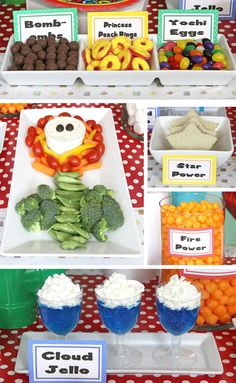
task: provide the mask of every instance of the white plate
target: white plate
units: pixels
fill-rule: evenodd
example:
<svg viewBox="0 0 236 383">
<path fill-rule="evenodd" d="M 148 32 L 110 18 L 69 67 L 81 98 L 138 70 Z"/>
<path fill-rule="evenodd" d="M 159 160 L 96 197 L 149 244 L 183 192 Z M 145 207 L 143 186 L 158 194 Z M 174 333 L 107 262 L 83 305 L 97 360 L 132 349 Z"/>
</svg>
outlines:
<svg viewBox="0 0 236 383">
<path fill-rule="evenodd" d="M 6 131 L 7 123 L 3 122 L 0 121 L 0 152 L 1 154 L 4 144 L 5 135 Z"/>
<path fill-rule="evenodd" d="M 230 126 L 230 121 L 228 118 L 216 116 L 217 117 L 204 116 L 203 119 L 210 121 L 218 121 L 219 125 L 216 132 L 218 140 L 217 141 L 211 150 L 176 150 L 172 149 L 166 137 L 169 133 L 170 122 L 178 118 L 178 116 L 165 116 L 156 118 L 156 123 L 153 129 L 150 144 L 150 151 L 152 155 L 157 162 L 162 163 L 163 155 L 215 155 L 217 159 L 217 167 L 219 167 L 226 162 L 231 156 L 234 150 L 231 131 Z"/>
<path fill-rule="evenodd" d="M 149 38 L 154 42 L 154 47 L 151 58 L 151 70 L 141 71 L 128 70 L 116 71 L 86 71 L 84 62 L 82 56 L 82 52 L 88 45 L 87 39 L 88 41 L 87 35 L 81 35 L 79 41 L 80 45 L 79 64 L 79 78 L 83 81 L 85 85 L 98 85 L 102 86 L 109 85 L 116 85 L 123 86 L 121 85 L 132 86 L 147 86 L 151 84 L 158 76 L 158 62 L 156 40 L 157 42 L 157 35 L 150 35 Z"/>
<path fill-rule="evenodd" d="M 153 351 L 158 347 L 170 344 L 171 340 L 171 335 L 162 332 L 154 333 L 148 333 L 130 333 L 126 334 L 125 339 L 126 345 L 135 346 L 142 354 L 142 361 L 137 367 L 118 369 L 107 369 L 108 373 L 121 374 L 155 374 L 159 373 L 166 374 L 223 374 L 223 368 L 221 360 L 214 337 L 211 333 L 196 333 L 192 332 L 184 335 L 181 337 L 183 346 L 191 349 L 195 351 L 197 355 L 197 361 L 195 365 L 187 369 L 177 369 L 172 365 L 169 366 L 168 370 L 165 368 L 161 368 L 156 365 L 152 358 Z M 28 340 L 34 339 L 36 340 L 55 339 L 51 333 L 47 332 L 25 332 L 22 336 L 16 362 L 15 369 L 17 373 L 28 374 L 28 356 L 27 350 Z M 110 343 L 115 343 L 115 335 L 108 333 L 88 333 L 78 332 L 67 335 L 69 340 L 104 340 Z M 109 353 L 108 355 L 108 367 L 109 365 Z"/>
<path fill-rule="evenodd" d="M 127 185 L 114 125 L 113 115 L 111 109 L 107 108 L 72 108 L 68 109 L 64 108 L 60 109 L 53 108 L 51 109 L 43 109 L 25 110 L 21 112 L 14 170 L 6 221 L 1 251 L 3 255 L 18 255 L 22 256 L 27 255 L 67 255 L 81 257 L 95 256 L 116 257 L 140 256 L 141 250 L 137 227 Z M 35 125 L 40 117 L 50 114 L 57 115 L 63 111 L 67 111 L 73 115 L 79 115 L 86 120 L 93 118 L 103 126 L 103 133 L 106 150 L 102 159 L 103 164 L 102 168 L 86 172 L 81 181 L 91 187 L 97 184 L 103 184 L 116 191 L 116 199 L 119 201 L 124 212 L 125 222 L 123 226 L 116 231 L 109 233 L 109 240 L 105 242 L 99 242 L 95 240 L 89 242 L 86 249 L 81 250 L 67 251 L 61 249 L 58 242 L 50 238 L 46 232 L 34 233 L 30 233 L 25 230 L 21 224 L 19 215 L 15 212 L 15 204 L 23 197 L 35 192 L 37 184 L 45 183 L 53 186 L 53 179 L 34 170 L 31 165 L 32 160 L 29 156 L 29 151 L 24 142 L 27 129 L 31 124 Z"/>
<path fill-rule="evenodd" d="M 228 64 L 228 69 L 226 70 L 169 70 L 160 70 L 159 59 L 158 60 L 158 76 L 160 81 L 162 85 L 168 85 L 175 86 L 179 85 L 181 86 L 190 85 L 203 86 L 210 85 L 214 86 L 219 85 L 227 85 L 232 79 L 236 77 L 236 65 L 232 54 L 226 39 L 224 35 L 218 35 L 218 43 L 222 48 L 225 54 Z"/>
</svg>

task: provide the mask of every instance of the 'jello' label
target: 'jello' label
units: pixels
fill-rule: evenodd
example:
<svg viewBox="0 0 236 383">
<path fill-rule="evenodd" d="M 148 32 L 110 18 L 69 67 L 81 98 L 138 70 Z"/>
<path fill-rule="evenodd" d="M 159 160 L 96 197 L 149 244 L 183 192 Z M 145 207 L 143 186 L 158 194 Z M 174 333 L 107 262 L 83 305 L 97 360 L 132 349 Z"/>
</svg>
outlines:
<svg viewBox="0 0 236 383">
<path fill-rule="evenodd" d="M 175 229 L 169 228 L 168 233 L 169 250 L 169 254 L 173 256 L 187 256 L 194 257 L 213 256 L 214 243 L 213 228 L 201 229 L 202 230 L 196 229 Z"/>
</svg>

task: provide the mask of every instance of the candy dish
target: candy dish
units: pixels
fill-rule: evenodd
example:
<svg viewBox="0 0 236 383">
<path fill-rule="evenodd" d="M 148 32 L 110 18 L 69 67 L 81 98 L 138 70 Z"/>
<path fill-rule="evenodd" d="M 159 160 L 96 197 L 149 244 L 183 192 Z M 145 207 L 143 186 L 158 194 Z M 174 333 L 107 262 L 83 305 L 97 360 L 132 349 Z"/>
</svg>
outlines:
<svg viewBox="0 0 236 383">
<path fill-rule="evenodd" d="M 152 134 L 150 144 L 150 151 L 155 160 L 159 163 L 162 163 L 163 155 L 203 155 L 212 155 L 216 156 L 217 162 L 217 167 L 219 167 L 223 164 L 228 161 L 234 151 L 233 146 L 232 135 L 230 127 L 230 123 L 229 118 L 208 116 L 204 116 L 204 119 L 208 121 L 219 121 L 219 126 L 216 132 L 218 140 L 217 141 L 211 150 L 172 150 L 165 136 L 169 133 L 169 128 L 171 121 L 173 121 L 179 116 L 162 116 L 157 118 Z"/>
<path fill-rule="evenodd" d="M 6 255 L 30 255 L 35 256 L 44 254 L 83 257 L 136 257 L 141 255 L 141 249 L 137 227 L 126 181 L 118 143 L 111 109 L 107 108 L 63 108 L 61 109 L 54 108 L 50 109 L 43 109 L 25 110 L 21 113 L 13 177 L 11 191 L 1 254 Z M 43 184 L 53 185 L 53 179 L 36 171 L 31 166 L 31 160 L 28 154 L 28 149 L 24 142 L 27 126 L 37 123 L 38 119 L 48 114 L 57 115 L 62 112 L 68 112 L 72 115 L 79 115 L 86 120 L 93 118 L 103 126 L 103 135 L 106 148 L 103 158 L 103 166 L 99 169 L 88 171 L 82 178 L 83 182 L 90 187 L 92 187 L 97 184 L 103 184 L 108 187 L 116 190 L 116 198 L 121 204 L 125 219 L 125 223 L 119 230 L 112 232 L 108 242 L 99 242 L 91 240 L 87 248 L 82 251 L 68 251 L 60 249 L 57 242 L 49 238 L 47 232 L 31 233 L 25 231 L 15 211 L 15 203 L 24 196 L 34 191 L 38 184 Z"/>
<path fill-rule="evenodd" d="M 13 64 L 13 60 L 11 52 L 11 46 L 13 45 L 14 39 L 13 34 L 9 40 L 7 47 L 2 64 L 1 69 L 1 74 L 4 80 L 10 85 L 72 85 L 76 80 L 78 76 L 78 70 L 53 70 L 35 71 L 37 70 L 29 71 L 9 71 L 8 68 Z"/>
<path fill-rule="evenodd" d="M 80 45 L 79 62 L 79 78 L 83 81 L 85 85 L 99 85 L 103 86 L 108 85 L 125 85 L 130 86 L 134 85 L 147 86 L 151 84 L 158 76 L 157 67 L 158 69 L 158 62 L 156 46 L 156 35 L 150 35 L 149 38 L 154 42 L 154 48 L 151 55 L 151 70 L 141 70 L 137 71 L 133 70 L 109 71 L 89 71 L 85 70 L 85 65 L 82 56 L 82 52 L 88 46 L 87 39 L 87 35 L 81 35 L 79 41 Z"/>
<path fill-rule="evenodd" d="M 183 335 L 182 340 L 182 344 L 194 349 L 197 354 L 197 363 L 193 366 L 187 369 L 177 370 L 171 363 L 167 369 L 163 367 L 158 367 L 152 358 L 152 355 L 157 346 L 164 345 L 170 345 L 170 335 L 162 332 L 154 333 L 135 333 L 130 333 L 126 335 L 126 344 L 139 349 L 142 355 L 142 361 L 140 365 L 129 368 L 116 367 L 110 368 L 108 366 L 107 372 L 117 374 L 151 374 L 151 375 L 159 373 L 168 374 L 196 374 L 200 375 L 205 374 L 214 374 L 219 375 L 223 373 L 223 368 L 221 360 L 214 337 L 212 333 L 195 333 L 193 332 Z M 52 333 L 46 332 L 25 332 L 22 336 L 15 366 L 15 372 L 23 374 L 28 374 L 28 341 L 32 339 L 38 340 L 53 339 Z M 96 332 L 92 333 L 86 332 L 79 332 L 79 334 L 75 333 L 71 333 L 67 336 L 69 340 L 104 340 L 111 344 L 114 340 L 114 335 L 109 333 L 100 333 Z"/>
<path fill-rule="evenodd" d="M 203 86 L 210 85 L 227 85 L 236 75 L 236 65 L 232 54 L 226 39 L 224 35 L 218 35 L 218 42 L 225 54 L 228 64 L 228 69 L 224 70 L 214 71 L 204 70 L 200 71 L 188 70 L 160 70 L 160 64 L 158 58 L 158 76 L 162 85 L 172 85 L 170 86 L 182 85 L 180 86 L 189 85 Z"/>
</svg>

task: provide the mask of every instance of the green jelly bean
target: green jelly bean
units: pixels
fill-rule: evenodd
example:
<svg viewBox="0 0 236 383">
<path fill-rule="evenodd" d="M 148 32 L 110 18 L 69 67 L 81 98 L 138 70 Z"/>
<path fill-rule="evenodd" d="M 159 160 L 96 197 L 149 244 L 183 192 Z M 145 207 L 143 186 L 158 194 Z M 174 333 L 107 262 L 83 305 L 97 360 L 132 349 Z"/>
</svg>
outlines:
<svg viewBox="0 0 236 383">
<path fill-rule="evenodd" d="M 56 176 L 56 178 L 59 176 L 65 176 L 73 178 L 78 178 L 78 179 L 80 178 L 80 174 L 77 172 L 58 172 Z"/>
<path fill-rule="evenodd" d="M 87 189 L 87 186 L 86 186 L 82 184 L 77 185 L 77 184 L 58 183 L 58 188 L 62 190 L 69 191 L 81 191 Z"/>
<path fill-rule="evenodd" d="M 169 57 L 174 56 L 174 52 L 170 51 L 166 51 L 165 54 L 166 57 Z"/>
<path fill-rule="evenodd" d="M 79 220 L 79 216 L 78 214 L 68 213 L 67 214 L 63 214 L 56 216 L 56 221 L 60 223 L 68 223 L 66 222 L 74 223 L 79 222 L 80 218 Z"/>
<path fill-rule="evenodd" d="M 57 194 L 56 199 L 61 202 L 64 206 L 72 208 L 79 209 L 80 204 L 79 203 L 78 201 L 73 201 L 66 198 L 64 198 L 60 196 L 59 197 Z"/>
<path fill-rule="evenodd" d="M 189 52 L 196 49 L 195 45 L 187 45 L 185 48 L 185 50 Z"/>
<path fill-rule="evenodd" d="M 71 231 L 72 229 L 76 231 L 77 234 L 78 232 L 78 234 L 86 239 L 90 239 L 90 234 L 86 231 L 83 229 L 82 229 L 80 225 L 75 223 L 74 224 L 70 223 L 68 223 L 68 227 L 69 226 L 71 227 Z"/>
<path fill-rule="evenodd" d="M 224 52 L 223 51 L 218 49 L 215 49 L 211 51 L 212 55 L 214 55 L 216 53 L 220 53 L 224 55 Z"/>
<path fill-rule="evenodd" d="M 87 247 L 83 245 L 78 242 L 71 240 L 66 240 L 61 243 L 61 248 L 65 250 L 74 250 L 78 248 L 85 248 Z"/>
<path fill-rule="evenodd" d="M 76 234 L 79 232 L 74 228 L 73 228 L 72 224 L 68 223 L 54 223 L 51 228 L 56 231 L 60 231 L 68 234 Z"/>
</svg>

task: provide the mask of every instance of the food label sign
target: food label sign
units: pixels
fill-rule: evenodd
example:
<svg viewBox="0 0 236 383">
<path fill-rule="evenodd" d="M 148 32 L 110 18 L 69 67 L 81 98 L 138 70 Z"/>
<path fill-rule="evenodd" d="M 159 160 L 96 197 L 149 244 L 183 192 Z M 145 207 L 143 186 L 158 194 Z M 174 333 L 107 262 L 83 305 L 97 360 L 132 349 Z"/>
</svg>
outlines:
<svg viewBox="0 0 236 383">
<path fill-rule="evenodd" d="M 235 15 L 236 7 L 236 1 L 234 0 L 180 0 L 180 8 L 184 9 L 203 10 L 217 10 L 219 13 L 219 19 L 234 19 Z"/>
<path fill-rule="evenodd" d="M 158 15 L 158 45 L 161 45 L 166 42 L 172 40 L 177 41 L 175 40 L 190 39 L 188 38 L 198 39 L 209 38 L 213 43 L 217 43 L 218 37 L 218 10 L 212 10 L 211 11 L 205 10 L 171 10 L 159 10 Z"/>
<path fill-rule="evenodd" d="M 136 12 L 94 12 L 88 13 L 88 44 L 90 48 L 98 39 L 111 39 L 117 36 L 124 36 L 128 37 L 132 39 L 140 37 L 148 38 L 148 12 L 144 11 Z"/>
<path fill-rule="evenodd" d="M 216 184 L 216 157 L 212 155 L 208 156 L 193 155 L 193 156 L 188 155 L 184 156 L 178 155 L 163 155 L 163 184 L 203 184 L 210 185 Z"/>
<path fill-rule="evenodd" d="M 214 247 L 213 238 L 214 238 L 213 233 L 214 230 L 212 228 L 206 229 L 171 229 L 171 227 L 168 231 L 169 254 L 172 256 L 187 256 L 198 257 L 213 256 L 213 251 Z"/>
<path fill-rule="evenodd" d="M 13 11 L 14 27 L 14 41 L 20 41 L 25 42 L 30 36 L 34 36 L 38 39 L 45 39 L 50 36 L 54 35 L 57 40 L 63 37 L 68 39 L 70 41 L 78 41 L 78 20 L 77 9 L 72 8 L 68 9 L 60 8 L 54 9 L 27 10 Z"/>
<path fill-rule="evenodd" d="M 106 380 L 106 341 L 65 341 L 57 340 L 53 341 L 47 340 L 32 340 L 28 342 L 29 368 L 29 383 L 63 382 L 66 383 L 72 382 L 91 383 L 104 383 Z"/>
</svg>

